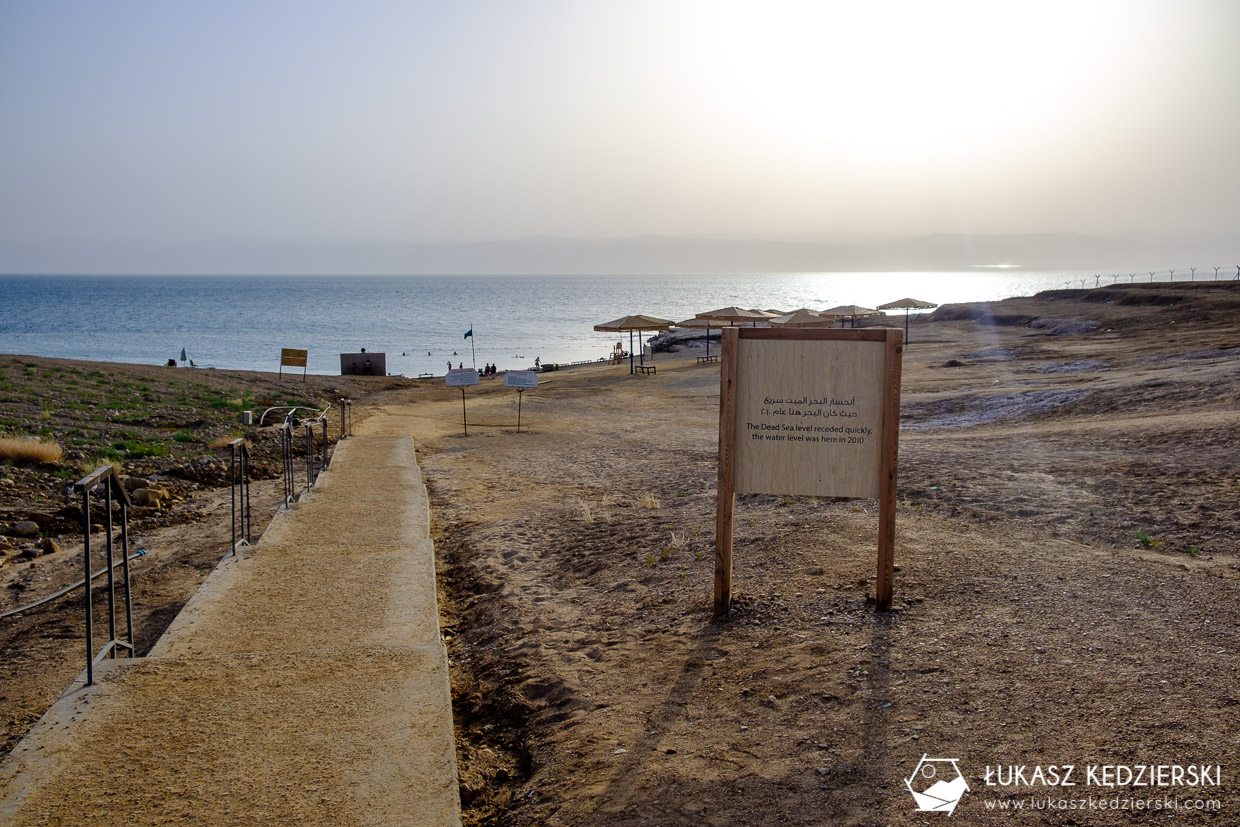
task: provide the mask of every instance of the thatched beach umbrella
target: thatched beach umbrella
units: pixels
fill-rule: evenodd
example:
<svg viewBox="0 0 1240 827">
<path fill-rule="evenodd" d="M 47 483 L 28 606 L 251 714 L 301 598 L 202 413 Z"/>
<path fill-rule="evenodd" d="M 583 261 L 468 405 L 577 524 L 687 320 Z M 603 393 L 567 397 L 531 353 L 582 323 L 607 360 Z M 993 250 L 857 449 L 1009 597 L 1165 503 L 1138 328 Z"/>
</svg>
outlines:
<svg viewBox="0 0 1240 827">
<path fill-rule="evenodd" d="M 641 344 L 640 333 L 646 331 L 667 330 L 673 325 L 671 321 L 641 314 L 627 316 L 608 322 L 594 326 L 594 330 L 600 332 L 630 332 L 630 374 L 634 373 L 633 360 L 633 333 L 637 331 L 639 345 Z M 641 362 L 644 364 L 644 351 Z"/>
<path fill-rule="evenodd" d="M 770 320 L 770 324 L 775 327 L 792 328 L 819 327 L 830 327 L 838 316 L 826 315 L 806 308 L 802 308 Z"/>
<path fill-rule="evenodd" d="M 747 310 L 733 306 L 696 314 L 696 318 L 714 321 L 726 322 L 731 326 L 738 324 L 762 322 L 769 318 L 764 311 Z"/>
<path fill-rule="evenodd" d="M 710 321 L 727 322 L 729 327 L 747 322 L 756 323 L 760 321 L 766 321 L 769 317 L 762 311 L 748 310 L 733 306 L 696 314 L 695 318 Z M 709 346 L 709 330 L 707 340 Z"/>
<path fill-rule="evenodd" d="M 939 305 L 933 303 L 911 298 L 904 298 L 902 299 L 877 306 L 879 310 L 898 309 L 906 309 L 905 342 L 907 344 L 909 340 L 909 322 L 908 315 L 910 309 L 933 309 Z"/>
<path fill-rule="evenodd" d="M 852 321 L 852 326 L 855 327 L 855 318 L 878 316 L 885 315 L 880 311 L 855 305 L 844 305 L 833 308 L 827 310 L 821 311 L 821 315 L 829 315 Z"/>
</svg>

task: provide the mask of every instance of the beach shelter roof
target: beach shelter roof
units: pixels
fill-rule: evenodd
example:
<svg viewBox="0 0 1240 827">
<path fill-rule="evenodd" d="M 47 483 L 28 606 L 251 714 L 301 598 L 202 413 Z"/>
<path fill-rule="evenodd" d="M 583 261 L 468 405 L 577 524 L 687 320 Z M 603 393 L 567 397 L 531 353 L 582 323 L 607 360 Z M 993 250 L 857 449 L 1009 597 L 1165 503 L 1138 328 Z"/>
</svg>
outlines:
<svg viewBox="0 0 1240 827">
<path fill-rule="evenodd" d="M 630 332 L 630 372 L 634 373 L 634 360 L 632 343 L 633 333 L 638 332 L 640 347 L 640 335 L 641 331 L 662 330 L 667 330 L 673 325 L 672 321 L 656 317 L 638 314 L 624 317 L 594 326 L 594 330 L 600 332 L 619 332 L 626 331 Z M 642 362 L 644 366 L 644 349 L 642 355 Z"/>
<path fill-rule="evenodd" d="M 675 327 L 682 328 L 707 329 L 720 327 L 718 324 L 710 320 L 694 317 L 674 324 Z"/>
<path fill-rule="evenodd" d="M 790 313 L 770 320 L 771 326 L 784 327 L 830 327 L 839 316 L 826 315 L 805 308 L 801 308 Z"/>
<path fill-rule="evenodd" d="M 763 312 L 743 309 L 733 306 L 696 314 L 696 318 L 733 323 L 741 323 L 765 321 L 768 317 Z"/>
<path fill-rule="evenodd" d="M 821 311 L 821 315 L 832 315 L 837 317 L 854 318 L 882 315 L 884 314 L 874 309 L 866 308 L 855 305 L 845 305 L 832 308 L 827 310 Z"/>
<path fill-rule="evenodd" d="M 773 310 L 763 310 L 754 308 L 752 312 L 758 313 L 767 319 L 772 319 L 786 314 Z"/>
<path fill-rule="evenodd" d="M 898 309 L 932 309 L 939 306 L 933 303 L 911 298 L 905 298 L 877 306 L 879 310 Z"/>
<path fill-rule="evenodd" d="M 879 306 L 879 309 L 885 310 L 892 309 L 906 309 L 905 336 L 905 343 L 910 342 L 909 329 L 909 309 L 931 309 L 939 306 L 933 303 L 910 298 L 904 298 L 896 301 L 887 303 Z"/>
<path fill-rule="evenodd" d="M 612 332 L 658 330 L 665 330 L 674 325 L 672 321 L 651 316 L 638 314 L 624 317 L 594 326 L 594 330 L 600 332 Z"/>
</svg>

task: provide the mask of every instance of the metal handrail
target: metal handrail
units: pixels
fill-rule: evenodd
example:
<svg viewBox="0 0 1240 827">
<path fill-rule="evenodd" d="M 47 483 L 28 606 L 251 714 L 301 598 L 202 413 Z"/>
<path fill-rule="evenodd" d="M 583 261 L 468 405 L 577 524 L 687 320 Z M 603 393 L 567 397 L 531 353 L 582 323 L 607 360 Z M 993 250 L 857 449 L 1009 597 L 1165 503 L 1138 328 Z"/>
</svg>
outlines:
<svg viewBox="0 0 1240 827">
<path fill-rule="evenodd" d="M 327 411 L 330 409 L 330 405 L 324 407 L 321 411 L 315 408 L 309 408 L 303 405 L 287 405 L 283 406 L 275 406 L 267 408 L 260 416 L 257 423 L 257 427 L 263 427 L 267 415 L 273 412 L 286 411 L 285 418 L 286 421 L 291 418 L 308 419 L 317 419 L 326 415 Z M 299 410 L 308 410 L 314 412 L 310 415 L 296 416 Z"/>
<path fill-rule="evenodd" d="M 314 441 L 313 422 L 305 422 L 305 435 L 306 481 L 306 489 L 311 488 L 317 478 L 317 471 L 314 460 Z"/>
<path fill-rule="evenodd" d="M 0 620 L 26 613 L 52 602 L 84 585 L 86 581 L 83 579 L 61 589 L 52 594 L 26 605 L 0 613 Z M 140 549 L 128 556 L 129 561 L 146 555 L 146 549 Z M 96 579 L 108 573 L 105 569 L 93 573 L 92 580 Z M 120 566 L 124 561 L 115 561 L 112 567 Z"/>
<path fill-rule="evenodd" d="M 340 428 L 340 438 L 343 439 L 352 436 L 352 402 L 351 398 L 339 398 L 341 423 Z"/>
<path fill-rule="evenodd" d="M 87 686 L 93 685 L 93 666 L 109 655 L 115 659 L 119 650 L 126 649 L 130 658 L 135 654 L 132 613 L 132 593 L 128 546 L 128 518 L 131 502 L 113 465 L 105 465 L 73 484 L 73 491 L 82 495 L 84 579 L 88 585 L 84 589 L 84 600 L 86 619 L 87 668 Z M 91 524 L 91 494 L 101 484 L 104 489 L 106 508 L 106 536 L 108 587 L 109 640 L 96 656 L 93 645 L 93 613 L 91 581 L 93 577 L 90 546 Z M 113 494 L 119 497 L 122 521 L 121 532 L 123 571 L 125 590 L 126 640 L 117 638 L 115 568 L 113 550 Z"/>
<path fill-rule="evenodd" d="M 325 408 L 312 418 L 302 419 L 290 413 L 279 428 L 280 433 L 284 491 L 284 508 L 296 501 L 303 491 L 313 487 L 319 476 L 330 464 L 327 412 L 331 408 Z M 304 447 L 306 467 L 306 484 L 304 489 L 299 489 L 296 480 L 296 471 L 294 465 L 293 430 L 305 426 L 304 439 Z M 314 427 L 316 423 L 322 424 L 322 453 L 316 457 Z"/>
<path fill-rule="evenodd" d="M 250 451 L 245 439 L 239 438 L 229 443 L 230 455 L 230 474 L 232 541 L 230 551 L 235 556 L 238 546 L 250 546 L 252 521 L 250 493 Z M 241 533 L 240 541 L 238 537 L 239 522 Z"/>
<path fill-rule="evenodd" d="M 283 503 L 286 507 L 295 500 L 295 484 L 292 467 L 292 420 L 287 420 L 279 427 L 281 449 L 282 465 L 283 497 Z"/>
</svg>

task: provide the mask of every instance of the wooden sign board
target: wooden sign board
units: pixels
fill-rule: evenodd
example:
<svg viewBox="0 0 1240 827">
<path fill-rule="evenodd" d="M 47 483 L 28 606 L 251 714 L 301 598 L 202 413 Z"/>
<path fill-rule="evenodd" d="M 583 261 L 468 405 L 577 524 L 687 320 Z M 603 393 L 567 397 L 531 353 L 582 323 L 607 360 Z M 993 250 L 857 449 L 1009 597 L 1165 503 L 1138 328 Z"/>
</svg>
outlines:
<svg viewBox="0 0 1240 827">
<path fill-rule="evenodd" d="M 476 370 L 468 369 L 452 369 L 446 374 L 445 381 L 447 387 L 459 387 L 470 386 L 480 384 L 480 378 Z"/>
<path fill-rule="evenodd" d="M 303 368 L 303 382 L 305 379 L 308 363 L 308 350 L 300 349 L 282 348 L 279 375 L 282 375 L 282 368 L 285 366 Z"/>
<path fill-rule="evenodd" d="M 881 343 L 847 341 L 743 339 L 738 342 L 735 435 L 735 493 L 760 493 L 836 497 L 876 498 L 879 494 L 882 424 L 884 349 Z"/>
<path fill-rule="evenodd" d="M 508 371 L 505 375 L 504 385 L 507 387 L 516 388 L 520 390 L 537 388 L 539 380 L 538 375 L 535 371 Z"/>
<path fill-rule="evenodd" d="M 899 329 L 802 329 L 734 328 L 724 329 L 721 374 L 720 438 L 716 547 L 715 611 L 722 616 L 730 608 L 733 513 L 736 492 L 877 499 L 879 503 L 878 579 L 875 598 L 880 608 L 890 608 L 893 576 L 895 493 L 902 335 Z"/>
</svg>

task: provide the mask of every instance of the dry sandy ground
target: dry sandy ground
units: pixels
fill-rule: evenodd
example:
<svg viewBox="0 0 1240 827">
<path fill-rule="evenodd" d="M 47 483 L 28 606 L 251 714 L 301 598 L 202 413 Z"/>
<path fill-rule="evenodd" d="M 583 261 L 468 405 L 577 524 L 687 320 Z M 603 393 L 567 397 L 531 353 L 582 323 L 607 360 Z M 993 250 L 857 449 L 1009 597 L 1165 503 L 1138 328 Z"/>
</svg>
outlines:
<svg viewBox="0 0 1240 827">
<path fill-rule="evenodd" d="M 1040 811 L 1020 815 L 1021 824 L 1240 823 L 1240 642 L 1236 630 L 1240 585 L 1240 288 L 1218 285 L 1078 291 L 982 308 L 984 319 L 916 322 L 905 354 L 894 611 L 878 613 L 872 605 L 877 519 L 874 502 L 750 496 L 737 503 L 734 611 L 726 621 L 711 620 L 719 369 L 690 361 L 661 362 L 657 377 L 629 377 L 626 366 L 549 373 L 524 397 L 522 434 L 515 434 L 516 393 L 493 382 L 469 390 L 469 436 L 461 434 L 461 394 L 436 388 L 390 398 L 423 411 L 419 459 L 432 496 L 446 635 L 450 636 L 463 800 L 469 822 L 484 824 L 937 824 L 947 816 L 918 812 L 904 784 L 923 756 L 957 758 L 969 785 L 952 823 L 1010 824 L 1014 815 L 986 809 L 1039 798 L 1096 799 L 1218 800 L 1222 810 Z M 987 786 L 986 767 L 1041 764 L 1087 766 L 1167 764 L 1221 766 L 1220 786 L 1164 788 Z M 1035 319 L 1096 320 L 1092 332 L 1051 336 Z M 979 315 L 977 307 L 942 311 L 938 317 Z"/>
</svg>

